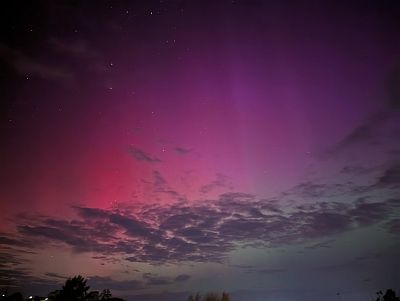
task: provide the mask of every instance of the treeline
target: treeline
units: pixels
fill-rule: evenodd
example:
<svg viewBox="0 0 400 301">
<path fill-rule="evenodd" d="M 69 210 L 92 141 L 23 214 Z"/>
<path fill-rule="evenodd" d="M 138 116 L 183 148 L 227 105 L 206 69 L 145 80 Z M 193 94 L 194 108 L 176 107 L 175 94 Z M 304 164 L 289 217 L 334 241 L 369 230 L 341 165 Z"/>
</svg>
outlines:
<svg viewBox="0 0 400 301">
<path fill-rule="evenodd" d="M 87 284 L 87 280 L 79 275 L 74 277 L 67 279 L 65 283 L 60 290 L 58 290 L 51 292 L 45 297 L 34 296 L 30 296 L 25 299 L 27 301 L 125 301 L 124 299 L 113 297 L 109 289 L 105 289 L 101 292 L 97 291 L 89 291 L 91 287 Z M 21 293 L 18 292 L 7 296 L 7 293 L 2 293 L 1 298 L 2 301 L 24 301 L 24 299 Z"/>
<path fill-rule="evenodd" d="M 87 283 L 87 279 L 79 275 L 74 277 L 67 279 L 65 283 L 60 290 L 58 290 L 51 292 L 45 297 L 34 296 L 30 296 L 24 300 L 27 301 L 125 301 L 125 299 L 113 297 L 109 289 L 105 289 L 100 292 L 98 291 L 90 291 L 90 287 Z M 202 296 L 198 293 L 194 295 L 190 295 L 187 299 L 187 301 L 230 301 L 230 297 L 228 293 L 224 292 L 222 294 L 214 293 L 208 293 Z M 397 296 L 395 291 L 391 289 L 387 289 L 385 293 L 379 290 L 376 294 L 376 301 L 400 301 L 400 298 Z M 8 295 L 6 291 L 0 294 L 0 301 L 24 301 L 22 294 L 18 292 Z"/>
<path fill-rule="evenodd" d="M 221 295 L 217 293 L 208 293 L 204 296 L 202 296 L 198 293 L 195 295 L 190 295 L 187 300 L 188 301 L 230 301 L 230 297 L 228 293 L 224 292 Z"/>
</svg>

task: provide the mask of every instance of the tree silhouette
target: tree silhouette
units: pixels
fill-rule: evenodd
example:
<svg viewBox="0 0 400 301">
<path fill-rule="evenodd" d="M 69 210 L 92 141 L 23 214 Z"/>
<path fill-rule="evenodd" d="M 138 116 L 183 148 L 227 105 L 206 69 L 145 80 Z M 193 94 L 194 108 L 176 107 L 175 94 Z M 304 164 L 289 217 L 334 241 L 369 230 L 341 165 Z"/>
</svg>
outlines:
<svg viewBox="0 0 400 301">
<path fill-rule="evenodd" d="M 191 295 L 188 297 L 187 301 L 200 301 L 201 299 L 201 295 L 198 293 L 197 292 L 195 296 Z"/>
<path fill-rule="evenodd" d="M 382 291 L 379 291 L 376 293 L 378 296 L 376 300 L 377 301 L 400 301 L 400 298 L 396 296 L 396 295 L 395 291 L 391 289 L 387 289 L 385 294 L 384 295 Z"/>
<path fill-rule="evenodd" d="M 17 293 L 14 293 L 5 297 L 7 301 L 23 301 L 23 297 L 21 293 L 19 292 L 15 292 Z"/>
<path fill-rule="evenodd" d="M 223 291 L 221 301 L 230 301 L 230 297 L 228 293 L 224 292 Z"/>
<path fill-rule="evenodd" d="M 220 296 L 218 293 L 210 292 L 209 291 L 202 299 L 201 296 L 198 292 L 195 296 L 191 295 L 188 297 L 187 301 L 230 301 L 230 298 L 228 293 L 224 292 Z"/>
<path fill-rule="evenodd" d="M 206 301 L 220 301 L 219 295 L 217 293 L 213 293 L 209 292 L 211 293 L 207 293 L 203 300 Z"/>
<path fill-rule="evenodd" d="M 112 298 L 112 295 L 109 289 L 105 289 L 101 292 L 100 296 L 100 300 L 103 301 L 108 300 Z"/>
<path fill-rule="evenodd" d="M 59 293 L 56 297 L 56 301 L 77 301 L 85 299 L 86 296 L 90 288 L 87 284 L 87 280 L 81 276 L 79 275 L 72 278 L 67 279 L 67 280 L 63 286 Z"/>
</svg>

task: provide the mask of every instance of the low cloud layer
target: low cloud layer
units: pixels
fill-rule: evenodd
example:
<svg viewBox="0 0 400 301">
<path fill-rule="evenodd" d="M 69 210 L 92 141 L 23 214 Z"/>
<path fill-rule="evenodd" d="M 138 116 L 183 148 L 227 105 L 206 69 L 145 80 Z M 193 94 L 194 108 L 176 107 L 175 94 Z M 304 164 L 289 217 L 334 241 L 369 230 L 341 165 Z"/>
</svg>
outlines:
<svg viewBox="0 0 400 301">
<path fill-rule="evenodd" d="M 275 203 L 259 200 L 250 195 L 238 193 L 222 194 L 219 199 L 192 206 L 181 204 L 163 205 L 122 211 L 83 207 L 74 207 L 78 216 L 74 219 L 58 219 L 39 216 L 32 216 L 25 220 L 18 220 L 16 236 L 12 239 L 4 235 L 0 238 L 3 245 L 32 247 L 37 241 L 42 245 L 67 245 L 77 253 L 92 252 L 107 256 L 120 255 L 128 261 L 155 264 L 159 263 L 190 262 L 223 262 L 238 243 L 256 246 L 279 246 L 309 242 L 320 239 L 326 239 L 333 235 L 386 221 L 388 232 L 397 233 L 397 220 L 390 221 L 391 214 L 400 207 L 398 201 L 392 199 L 379 202 L 358 201 L 350 204 L 334 202 L 322 202 L 299 206 L 281 207 Z M 147 280 L 156 281 L 161 280 L 148 275 Z M 183 276 L 176 280 L 184 280 Z"/>
</svg>

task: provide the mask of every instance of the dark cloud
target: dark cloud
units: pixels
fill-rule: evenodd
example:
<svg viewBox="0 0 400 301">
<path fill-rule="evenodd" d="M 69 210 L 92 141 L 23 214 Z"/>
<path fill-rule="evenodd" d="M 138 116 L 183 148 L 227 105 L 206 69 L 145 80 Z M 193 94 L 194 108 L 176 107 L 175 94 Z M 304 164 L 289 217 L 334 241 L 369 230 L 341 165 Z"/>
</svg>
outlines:
<svg viewBox="0 0 400 301">
<path fill-rule="evenodd" d="M 43 62 L 32 58 L 26 55 L 18 50 L 12 49 L 0 43 L 0 59 L 7 63 L 16 73 L 20 75 L 25 77 L 36 76 L 46 80 L 58 82 L 73 83 L 75 79 L 73 74 L 68 70 L 58 65 L 51 65 L 47 62 Z"/>
<path fill-rule="evenodd" d="M 255 199 L 255 195 L 247 193 L 239 192 L 227 192 L 229 193 L 224 193 L 220 195 L 220 201 L 238 201 L 251 200 Z"/>
<path fill-rule="evenodd" d="M 126 230 L 126 234 L 127 234 L 134 237 L 140 237 L 149 238 L 152 236 L 152 232 L 150 228 L 147 226 L 145 222 L 136 220 L 136 218 L 131 216 L 127 216 L 119 214 L 115 213 L 117 214 L 110 214 L 109 219 L 110 223 L 120 226 L 124 229 Z"/>
<path fill-rule="evenodd" d="M 172 279 L 168 277 L 164 277 L 152 274 L 153 273 L 145 273 L 141 276 L 146 280 L 146 284 L 149 285 L 155 286 L 162 285 L 166 285 L 172 283 Z"/>
<path fill-rule="evenodd" d="M 145 162 L 150 163 L 158 163 L 162 162 L 161 160 L 148 154 L 142 150 L 141 150 L 137 148 L 132 145 L 129 145 L 128 150 L 129 152 L 136 160 Z"/>
<path fill-rule="evenodd" d="M 349 213 L 354 217 L 356 221 L 362 225 L 369 225 L 385 219 L 391 211 L 391 207 L 387 203 L 381 202 L 370 203 L 362 202 L 358 202 L 355 206 Z"/>
<path fill-rule="evenodd" d="M 176 276 L 174 280 L 176 282 L 184 282 L 190 279 L 191 277 L 190 275 L 186 274 L 181 274 L 177 276 Z"/>
<path fill-rule="evenodd" d="M 332 239 L 333 240 L 327 240 L 310 245 L 305 247 L 305 248 L 310 249 L 317 249 L 326 248 L 330 248 L 332 247 L 332 243 L 336 241 Z"/>
<path fill-rule="evenodd" d="M 220 173 L 217 173 L 216 175 L 216 179 L 205 185 L 201 186 L 199 191 L 204 194 L 209 193 L 209 192 L 219 188 L 227 188 L 229 184 L 229 177 L 226 176 Z"/>
<path fill-rule="evenodd" d="M 161 193 L 169 196 L 173 198 L 174 199 L 178 199 L 183 200 L 186 198 L 185 197 L 175 190 L 172 189 L 169 185 L 167 181 L 162 175 L 159 171 L 155 170 L 153 172 L 153 183 L 154 192 L 157 193 Z M 144 181 L 145 183 L 150 184 L 150 183 Z"/>
<path fill-rule="evenodd" d="M 190 153 L 194 150 L 190 149 L 189 149 L 181 147 L 176 147 L 175 150 L 178 154 L 185 155 Z"/>
<path fill-rule="evenodd" d="M 234 264 L 229 266 L 231 266 L 231 267 L 243 269 L 253 269 L 256 267 L 252 265 L 250 265 Z"/>
<path fill-rule="evenodd" d="M 396 235 L 400 235 L 400 219 L 394 219 L 390 221 L 389 221 L 386 226 L 387 226 L 389 233 L 396 234 Z"/>
<path fill-rule="evenodd" d="M 144 284 L 141 281 L 137 280 L 125 280 L 121 281 L 119 280 L 115 280 L 109 277 L 93 276 L 92 277 L 88 277 L 88 284 L 94 289 L 101 290 L 105 288 L 107 288 L 111 290 L 117 290 L 121 291 L 130 290 L 139 290 L 144 288 Z"/>
<path fill-rule="evenodd" d="M 398 125 L 400 97 L 400 68 L 396 67 L 389 71 L 384 88 L 383 100 L 380 104 L 380 109 L 368 116 L 365 121 L 354 129 L 340 141 L 329 150 L 328 155 L 336 154 L 354 147 L 368 147 L 370 148 L 375 145 L 387 144 L 390 148 L 388 151 L 392 151 L 398 147 Z"/>
<path fill-rule="evenodd" d="M 57 273 L 48 272 L 44 274 L 46 275 L 44 276 L 47 276 L 53 278 L 60 279 L 64 280 L 68 278 L 68 277 L 57 274 Z"/>
<path fill-rule="evenodd" d="M 80 39 L 76 39 L 67 41 L 59 38 L 57 37 L 53 37 L 48 40 L 49 44 L 57 51 L 79 57 L 86 58 L 94 57 L 96 55 L 94 51 L 93 50 L 89 48 L 88 43 L 86 40 Z"/>
<path fill-rule="evenodd" d="M 334 152 L 336 152 L 359 143 L 371 140 L 374 136 L 373 133 L 373 129 L 371 125 L 369 124 L 364 124 L 354 129 L 351 133 L 338 143 L 335 147 Z"/>
<path fill-rule="evenodd" d="M 378 180 L 376 185 L 380 187 L 387 187 L 391 188 L 392 187 L 396 188 L 400 187 L 400 164 L 396 164 L 394 165 L 389 167 Z"/>
<path fill-rule="evenodd" d="M 8 267 L 4 267 L 0 265 L 0 287 L 4 287 L 19 291 L 23 293 L 36 294 L 42 293 L 44 291 L 52 291 L 59 287 L 59 282 L 50 280 L 38 277 L 32 276 L 32 271 L 28 269 L 17 266 Z"/>
<path fill-rule="evenodd" d="M 169 301 L 186 300 L 190 294 L 190 292 L 163 292 L 161 293 L 145 294 L 129 295 L 125 295 L 124 298 L 131 301 L 157 301 L 161 300 L 165 301 Z"/>
<path fill-rule="evenodd" d="M 329 247 L 331 235 L 387 221 L 390 213 L 399 208 L 396 198 L 380 202 L 367 202 L 365 198 L 354 203 L 324 202 L 317 202 L 304 205 L 293 205 L 283 208 L 278 208 L 276 203 L 265 200 L 258 200 L 255 196 L 241 193 L 222 194 L 217 200 L 191 205 L 182 202 L 169 205 L 142 206 L 142 208 L 118 210 L 107 210 L 95 208 L 74 207 L 79 218 L 70 220 L 31 216 L 25 220 L 19 220 L 18 233 L 14 239 L 28 241 L 33 245 L 38 242 L 42 245 L 49 244 L 56 245 L 61 243 L 69 246 L 76 252 L 92 252 L 101 259 L 111 258 L 115 255 L 131 262 L 143 262 L 154 264 L 180 262 L 223 262 L 230 251 L 234 250 L 238 244 L 254 246 L 281 246 L 300 243 L 309 243 L 309 249 Z M 162 284 L 173 279 L 161 279 L 153 275 L 148 275 L 146 279 L 151 285 Z M 387 226 L 390 232 L 395 232 L 396 225 L 393 221 L 393 226 Z"/>
<path fill-rule="evenodd" d="M 386 81 L 387 96 L 386 101 L 388 107 L 394 109 L 398 109 L 400 106 L 400 67 L 396 67 L 398 68 L 393 68 L 388 74 Z"/>
<path fill-rule="evenodd" d="M 164 178 L 159 171 L 153 171 L 154 185 L 156 190 L 165 190 L 166 187 L 168 187 L 167 181 Z"/>
<path fill-rule="evenodd" d="M 331 197 L 341 195 L 352 191 L 357 188 L 356 185 L 351 182 L 343 183 L 335 183 L 331 184 L 323 183 L 318 183 L 309 181 L 298 184 L 285 194 L 287 195 L 291 195 L 308 199 L 319 199 L 323 197 Z"/>
<path fill-rule="evenodd" d="M 31 246 L 31 243 L 28 241 L 20 239 L 17 239 L 6 234 L 1 234 L 0 232 L 0 245 L 9 245 L 19 247 L 27 247 Z"/>
<path fill-rule="evenodd" d="M 273 274 L 282 273 L 288 271 L 285 269 L 278 269 L 280 268 L 274 269 L 270 269 L 266 268 L 264 269 L 260 269 L 256 270 L 257 273 L 264 274 Z"/>
<path fill-rule="evenodd" d="M 369 173 L 374 170 L 370 168 L 366 168 L 362 166 L 356 165 L 349 165 L 344 167 L 343 167 L 341 171 L 339 171 L 343 174 L 356 175 L 361 175 Z"/>
</svg>

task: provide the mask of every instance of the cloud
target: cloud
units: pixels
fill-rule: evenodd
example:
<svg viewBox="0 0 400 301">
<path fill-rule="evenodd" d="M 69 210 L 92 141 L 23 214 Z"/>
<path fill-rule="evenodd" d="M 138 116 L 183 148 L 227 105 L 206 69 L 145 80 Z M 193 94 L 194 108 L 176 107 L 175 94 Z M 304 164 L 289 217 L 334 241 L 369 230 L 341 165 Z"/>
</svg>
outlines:
<svg viewBox="0 0 400 301">
<path fill-rule="evenodd" d="M 381 109 L 369 115 L 366 120 L 354 129 L 327 152 L 330 154 L 336 154 L 353 147 L 362 146 L 366 146 L 370 147 L 374 145 L 387 144 L 391 147 L 390 151 L 394 150 L 398 144 L 396 137 L 398 136 L 398 125 L 397 121 L 399 117 L 400 97 L 400 68 L 398 67 L 389 72 L 386 81 L 384 97 L 382 97 L 383 101 L 380 105 Z"/>
<path fill-rule="evenodd" d="M 288 271 L 285 269 L 271 269 L 265 268 L 267 269 L 262 269 L 256 270 L 257 273 L 264 274 L 273 274 L 282 273 Z"/>
<path fill-rule="evenodd" d="M 156 157 L 154 157 L 135 147 L 131 145 L 129 145 L 128 150 L 129 152 L 136 160 L 149 163 L 158 163 L 162 162 L 161 160 Z"/>
<path fill-rule="evenodd" d="M 353 182 L 339 183 L 330 184 L 324 183 L 318 183 L 309 181 L 298 184 L 289 191 L 284 194 L 290 195 L 307 199 L 319 199 L 327 197 L 331 197 L 345 194 L 360 188 L 356 186 Z"/>
<path fill-rule="evenodd" d="M 174 280 L 176 282 L 184 282 L 190 279 L 191 277 L 190 275 L 186 274 L 181 274 L 177 276 L 176 276 Z"/>
<path fill-rule="evenodd" d="M 88 283 L 91 287 L 91 288 L 100 290 L 103 289 L 107 288 L 111 290 L 117 290 L 121 291 L 132 290 L 140 290 L 144 288 L 143 282 L 142 282 L 138 280 L 115 280 L 109 277 L 93 276 L 92 277 L 88 277 Z"/>
<path fill-rule="evenodd" d="M 145 273 L 141 276 L 146 280 L 146 285 L 151 286 L 157 286 L 171 284 L 175 282 L 183 282 L 187 281 L 190 277 L 190 275 L 185 274 L 181 274 L 175 277 L 176 278 L 161 276 L 159 276 L 155 274 L 149 273 Z"/>
<path fill-rule="evenodd" d="M 160 191 L 164 191 L 168 186 L 167 182 L 164 177 L 163 177 L 159 171 L 153 171 L 154 185 L 155 189 Z"/>
<path fill-rule="evenodd" d="M 204 194 L 208 193 L 216 189 L 221 188 L 226 188 L 229 184 L 229 177 L 226 176 L 220 173 L 217 173 L 216 175 L 216 179 L 207 184 L 200 187 L 199 191 Z"/>
<path fill-rule="evenodd" d="M 376 184 L 377 186 L 382 187 L 399 188 L 400 186 L 400 162 L 396 164 L 391 166 L 387 169 L 385 171 L 381 177 L 378 180 Z"/>
<path fill-rule="evenodd" d="M 7 46 L 0 44 L 0 58 L 3 60 L 18 74 L 25 77 L 34 75 L 46 80 L 68 83 L 70 84 L 75 81 L 73 73 L 66 69 L 57 65 L 52 65 L 48 63 L 45 63 L 27 56 L 20 51 L 9 48 Z"/>
<path fill-rule="evenodd" d="M 332 239 L 331 240 L 327 240 L 310 245 L 305 247 L 307 249 L 316 249 L 327 248 L 331 248 L 333 243 L 336 241 Z"/>
<path fill-rule="evenodd" d="M 17 239 L 6 234 L 2 233 L 0 233 L 0 245 L 9 245 L 19 247 L 27 247 L 31 246 L 30 242 L 22 239 Z"/>
<path fill-rule="evenodd" d="M 161 300 L 165 301 L 169 301 L 186 300 L 187 298 L 190 294 L 189 292 L 164 292 L 160 293 L 146 294 L 128 295 L 124 296 L 126 300 L 137 301 L 157 301 Z"/>
<path fill-rule="evenodd" d="M 368 168 L 362 167 L 364 166 L 354 165 L 346 165 L 348 166 L 344 166 L 341 170 L 340 173 L 344 174 L 355 175 L 364 175 L 373 171 L 375 169 Z"/>
<path fill-rule="evenodd" d="M 30 269 L 24 268 L 17 266 L 12 266 L 6 267 L 1 265 L 1 261 L 0 262 L 0 287 L 12 288 L 14 290 L 18 290 L 23 292 L 21 293 L 38 294 L 44 291 L 51 291 L 55 289 L 59 286 L 59 282 L 38 277 L 32 276 L 32 272 Z M 1 254 L 0 259 L 1 260 Z"/>
<path fill-rule="evenodd" d="M 146 284 L 149 285 L 155 286 L 164 285 L 170 284 L 172 281 L 172 279 L 168 277 L 164 277 L 152 274 L 153 273 L 145 273 L 141 276 L 146 280 Z"/>
<path fill-rule="evenodd" d="M 389 233 L 393 234 L 400 235 L 400 219 L 394 219 L 390 221 L 386 224 L 387 230 L 388 228 Z"/>
<path fill-rule="evenodd" d="M 51 37 L 48 41 L 51 46 L 56 50 L 60 52 L 84 58 L 92 57 L 96 56 L 96 55 L 93 50 L 89 49 L 87 41 L 80 39 L 82 40 L 73 40 L 67 41 L 60 39 L 56 37 Z"/>
<path fill-rule="evenodd" d="M 64 280 L 66 280 L 68 277 L 57 274 L 57 273 L 48 272 L 43 275 L 53 278 Z"/>
<path fill-rule="evenodd" d="M 387 107 L 395 109 L 400 107 L 400 67 L 396 67 L 398 68 L 393 68 L 388 74 L 387 78 L 386 79 L 386 101 Z"/>
<path fill-rule="evenodd" d="M 391 206 L 387 203 L 381 202 L 370 203 L 364 202 L 358 202 L 355 206 L 350 212 L 350 213 L 356 221 L 362 225 L 369 225 L 386 219 L 391 210 Z"/>
<path fill-rule="evenodd" d="M 301 206 L 294 204 L 279 207 L 277 203 L 258 199 L 252 195 L 241 193 L 228 193 L 221 195 L 218 199 L 196 204 L 178 203 L 137 207 L 123 210 L 80 207 L 73 207 L 77 213 L 76 219 L 57 219 L 40 216 L 31 216 L 25 219 L 19 219 L 15 239 L 27 241 L 32 245 L 67 245 L 77 253 L 88 252 L 101 259 L 114 257 L 132 262 L 142 262 L 152 264 L 187 262 L 224 262 L 230 252 L 236 249 L 238 245 L 257 246 L 283 246 L 308 243 L 310 248 L 324 248 L 329 246 L 333 235 L 388 221 L 391 213 L 399 209 L 399 202 L 394 199 L 378 202 L 357 201 L 353 203 L 325 202 L 316 202 Z M 166 279 L 148 275 L 145 280 L 155 285 L 165 283 Z M 395 233 L 397 223 L 393 222 L 383 228 Z"/>
<path fill-rule="evenodd" d="M 175 147 L 175 151 L 179 154 L 181 155 L 185 155 L 190 153 L 194 150 L 190 149 L 189 149 L 181 147 Z"/>
</svg>

